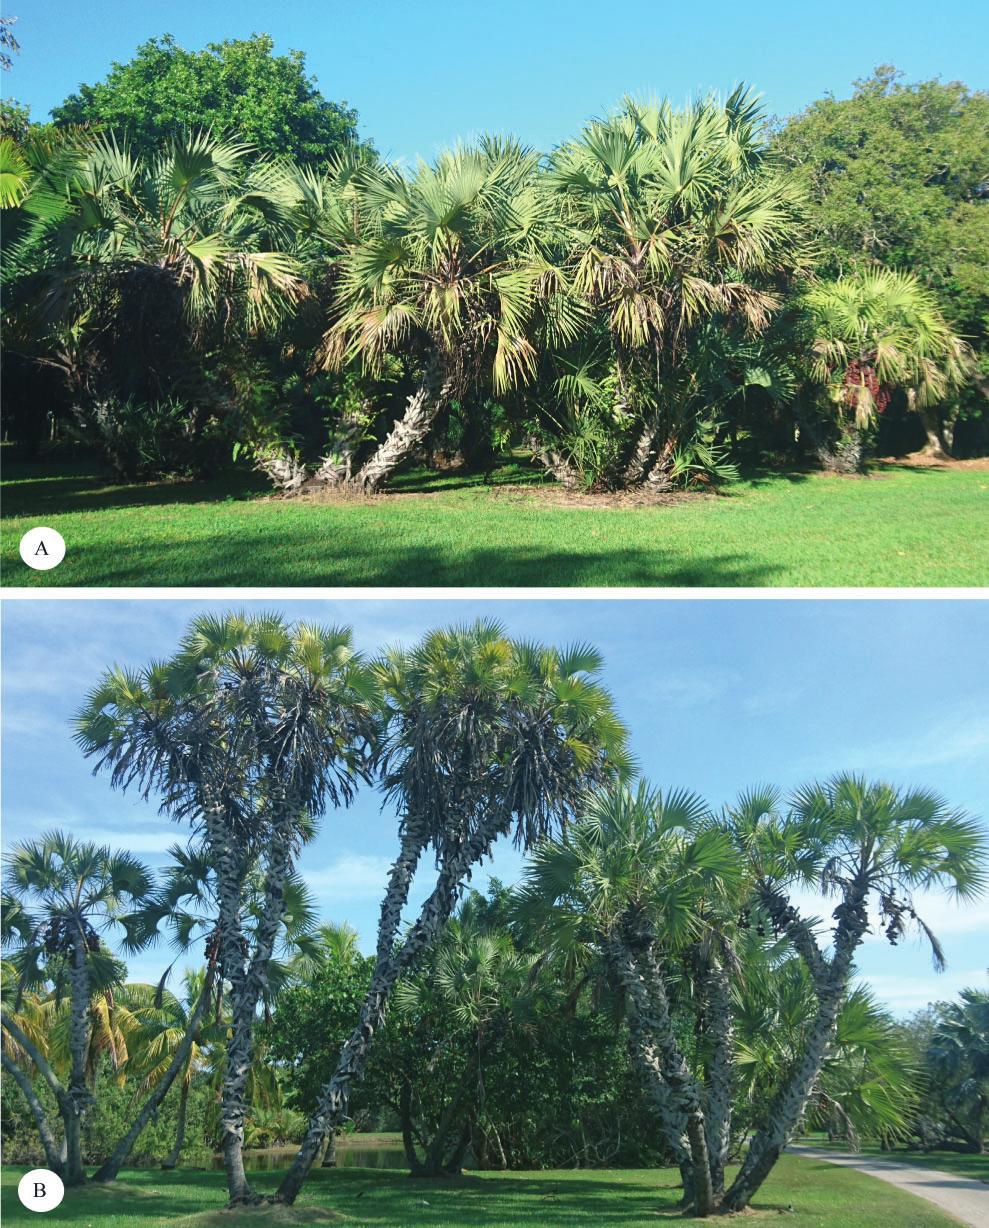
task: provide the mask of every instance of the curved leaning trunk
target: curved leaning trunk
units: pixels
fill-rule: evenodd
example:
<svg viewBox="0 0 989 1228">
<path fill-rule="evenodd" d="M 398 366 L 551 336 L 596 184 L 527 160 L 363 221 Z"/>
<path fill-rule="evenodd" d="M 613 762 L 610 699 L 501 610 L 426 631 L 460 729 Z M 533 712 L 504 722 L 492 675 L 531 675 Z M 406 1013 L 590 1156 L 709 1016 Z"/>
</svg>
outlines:
<svg viewBox="0 0 989 1228">
<path fill-rule="evenodd" d="M 172 1150 L 167 1158 L 162 1163 L 162 1170 L 174 1170 L 178 1164 L 184 1143 L 186 1129 L 189 1087 L 188 1082 L 183 1082 L 181 1089 L 177 1119 L 176 1134 Z"/>
<path fill-rule="evenodd" d="M 420 914 L 397 952 L 386 940 L 387 934 L 396 935 L 413 873 L 424 846 L 412 838 L 393 867 L 382 909 L 376 964 L 356 1026 L 342 1048 L 336 1071 L 323 1089 L 301 1146 L 277 1193 L 277 1200 L 293 1204 L 312 1166 L 326 1133 L 341 1123 L 347 1115 L 351 1085 L 362 1077 L 375 1032 L 383 1025 L 389 998 L 400 976 L 413 967 L 451 916 L 462 889 L 462 882 L 473 864 L 488 852 L 498 833 L 482 831 L 462 851 L 441 867 L 434 890 L 421 907 Z"/>
<path fill-rule="evenodd" d="M 212 981 L 208 976 L 203 990 L 190 1018 L 182 1041 L 176 1050 L 165 1073 L 156 1085 L 129 1128 L 110 1156 L 94 1175 L 93 1180 L 97 1182 L 113 1181 L 125 1162 L 138 1138 L 161 1104 L 179 1074 L 185 1066 L 201 1021 L 209 1005 L 212 995 Z M 185 1107 L 188 1095 L 188 1085 L 183 1085 L 179 1130 L 171 1164 L 167 1162 L 162 1167 L 175 1167 L 183 1140 L 185 1119 Z"/>
<path fill-rule="evenodd" d="M 443 375 L 438 361 L 432 360 L 427 367 L 420 387 L 408 399 L 404 413 L 372 455 L 365 463 L 351 481 L 366 493 L 375 493 L 424 440 L 441 411 L 449 401 L 453 389 L 452 381 Z"/>
<path fill-rule="evenodd" d="M 853 956 L 867 927 L 864 903 L 865 891 L 857 884 L 845 894 L 843 903 L 836 912 L 842 914 L 835 940 L 835 953 L 831 960 L 816 960 L 816 981 L 818 1005 L 813 1026 L 802 1057 L 777 1095 L 769 1112 L 767 1123 L 753 1138 L 741 1168 L 722 1202 L 723 1210 L 740 1211 L 747 1206 L 774 1166 L 797 1125 L 825 1060 L 849 982 Z"/>
<path fill-rule="evenodd" d="M 637 1024 L 655 1050 L 655 1065 L 669 1089 L 671 1103 L 684 1120 L 691 1158 L 693 1206 L 696 1217 L 707 1217 L 715 1206 L 703 1110 L 698 1086 L 678 1045 L 669 1010 L 669 1004 L 658 963 L 649 951 L 633 951 L 617 938 L 609 945 L 611 959 L 631 1009 L 637 1017 Z"/>
<path fill-rule="evenodd" d="M 4 1071 L 14 1079 L 25 1098 L 39 1134 L 48 1167 L 61 1176 L 62 1160 L 59 1146 L 47 1118 L 44 1108 L 34 1090 L 31 1081 L 21 1068 L 4 1052 L 0 1052 L 0 1062 Z"/>
</svg>

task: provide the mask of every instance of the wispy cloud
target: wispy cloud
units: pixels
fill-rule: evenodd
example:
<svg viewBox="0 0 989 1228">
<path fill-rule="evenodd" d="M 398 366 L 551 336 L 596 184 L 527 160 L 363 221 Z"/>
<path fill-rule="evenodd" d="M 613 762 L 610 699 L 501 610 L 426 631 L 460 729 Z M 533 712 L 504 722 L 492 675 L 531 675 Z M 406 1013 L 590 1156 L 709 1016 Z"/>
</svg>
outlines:
<svg viewBox="0 0 989 1228">
<path fill-rule="evenodd" d="M 345 853 L 319 869 L 307 869 L 304 873 L 305 880 L 314 893 L 337 900 L 379 899 L 383 894 L 392 862 L 386 857 L 362 854 Z"/>
<path fill-rule="evenodd" d="M 931 1002 L 951 999 L 962 989 L 973 985 L 981 987 L 985 985 L 986 973 L 982 967 L 966 970 L 927 975 L 865 974 L 857 978 L 858 983 L 868 985 L 878 997 L 895 1013 L 901 1014 L 920 1009 Z"/>
</svg>

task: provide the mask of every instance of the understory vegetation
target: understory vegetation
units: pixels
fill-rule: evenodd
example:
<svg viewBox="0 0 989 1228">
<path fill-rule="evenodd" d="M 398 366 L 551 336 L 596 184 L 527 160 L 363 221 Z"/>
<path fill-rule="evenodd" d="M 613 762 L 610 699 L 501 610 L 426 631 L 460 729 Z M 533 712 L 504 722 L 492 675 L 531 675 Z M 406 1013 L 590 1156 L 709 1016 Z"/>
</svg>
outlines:
<svg viewBox="0 0 989 1228">
<path fill-rule="evenodd" d="M 639 779 L 595 649 L 517 642 L 491 621 L 433 631 L 413 646 L 362 658 L 348 629 L 232 614 L 197 617 L 172 656 L 140 668 L 115 666 L 98 679 L 75 719 L 76 742 L 111 787 L 154 801 L 177 835 L 164 868 L 155 874 L 136 857 L 56 830 L 12 849 L 4 875 L 3 1062 L 5 1156 L 58 1170 L 69 1187 L 109 1188 L 129 1163 L 198 1164 L 219 1151 L 230 1205 L 293 1204 L 351 1131 L 394 1131 L 396 1162 L 419 1180 L 459 1180 L 464 1172 L 665 1168 L 678 1173 L 680 1209 L 700 1218 L 752 1206 L 792 1137 L 816 1129 L 855 1148 L 866 1140 L 983 1152 L 988 1091 L 989 995 L 976 985 L 903 1025 L 855 981 L 855 954 L 876 928 L 893 945 L 915 932 L 943 967 L 942 947 L 915 907 L 914 891 L 939 887 L 971 900 L 985 892 L 987 840 L 981 824 L 929 790 L 843 774 L 784 794 L 764 785 L 715 810 L 696 792 L 658 789 Z M 318 918 L 303 876 L 312 835 L 370 788 L 394 815 L 395 837 L 372 953 L 362 955 L 353 929 Z M 519 883 L 469 891 L 470 875 L 507 838 L 527 854 Z M 163 976 L 155 986 L 128 980 L 126 958 L 162 945 Z M 251 1148 L 289 1147 L 276 1189 L 249 1165 Z M 823 918 L 796 906 L 807 891 L 820 897 Z"/>
<path fill-rule="evenodd" d="M 84 86 L 42 125 L 8 105 L 0 147 L 6 249 L 4 295 L 6 438 L 45 458 L 71 445 L 89 448 L 122 481 L 216 476 L 230 467 L 255 467 L 275 491 L 383 490 L 409 465 L 487 473 L 508 453 L 522 454 L 568 491 L 718 489 L 752 466 L 861 472 L 870 456 L 924 450 L 935 458 L 984 454 L 987 444 L 987 96 L 956 83 L 904 84 L 888 66 L 857 84 L 850 100 L 823 99 L 785 122 L 771 122 L 748 88 L 678 108 L 666 101 L 630 99 L 546 153 L 491 135 L 404 169 L 356 139 L 356 113 L 321 98 L 299 57 L 274 57 L 269 39 L 262 36 L 188 53 L 168 38 L 148 44 L 98 86 Z"/>
</svg>

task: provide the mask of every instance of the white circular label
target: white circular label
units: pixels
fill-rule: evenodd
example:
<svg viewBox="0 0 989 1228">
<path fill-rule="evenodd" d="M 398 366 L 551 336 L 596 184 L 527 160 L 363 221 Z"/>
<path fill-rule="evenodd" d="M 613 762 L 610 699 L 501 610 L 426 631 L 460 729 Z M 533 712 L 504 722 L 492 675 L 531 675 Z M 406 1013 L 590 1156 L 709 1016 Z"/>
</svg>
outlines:
<svg viewBox="0 0 989 1228">
<path fill-rule="evenodd" d="M 55 567 L 63 560 L 66 550 L 65 542 L 60 533 L 48 527 L 41 526 L 31 529 L 24 534 L 20 542 L 20 554 L 22 559 L 28 566 L 38 570 L 47 570 Z"/>
<path fill-rule="evenodd" d="M 48 1169 L 36 1169 L 25 1174 L 20 1180 L 18 1186 L 18 1196 L 22 1204 L 31 1211 L 40 1212 L 51 1211 L 60 1205 L 64 1196 L 64 1186 L 60 1176 Z"/>
</svg>

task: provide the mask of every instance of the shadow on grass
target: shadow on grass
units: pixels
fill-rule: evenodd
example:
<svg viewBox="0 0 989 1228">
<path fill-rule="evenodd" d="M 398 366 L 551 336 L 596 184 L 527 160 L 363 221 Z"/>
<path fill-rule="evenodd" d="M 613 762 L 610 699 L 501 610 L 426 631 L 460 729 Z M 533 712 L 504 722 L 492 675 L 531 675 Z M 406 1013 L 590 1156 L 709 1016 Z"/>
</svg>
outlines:
<svg viewBox="0 0 989 1228">
<path fill-rule="evenodd" d="M 483 587 L 608 586 L 719 587 L 768 585 L 780 572 L 780 568 L 751 562 L 739 553 L 714 555 L 695 561 L 683 561 L 671 548 L 623 549 L 611 553 L 531 547 L 472 549 L 466 544 L 455 551 L 429 546 L 405 547 L 383 544 L 382 537 L 352 532 L 341 546 L 326 530 L 308 537 L 301 529 L 287 533 L 268 526 L 262 543 L 231 538 L 196 542 L 194 557 L 189 546 L 155 540 L 153 551 L 142 545 L 79 545 L 56 573 L 46 572 L 35 575 L 56 578 L 60 584 L 119 585 L 304 586 Z"/>
<path fill-rule="evenodd" d="M 216 479 L 197 481 L 166 481 L 143 484 L 123 484 L 113 476 L 84 472 L 39 472 L 35 475 L 27 471 L 27 466 L 18 465 L 16 474 L 5 468 L 3 487 L 3 512 L 5 517 L 38 517 L 51 514 L 109 510 L 118 508 L 218 502 L 256 497 L 268 491 L 267 485 L 260 476 L 244 472 L 232 472 Z"/>
</svg>

